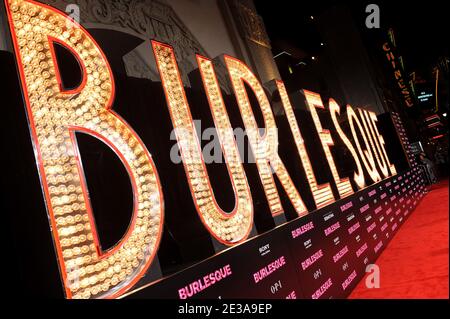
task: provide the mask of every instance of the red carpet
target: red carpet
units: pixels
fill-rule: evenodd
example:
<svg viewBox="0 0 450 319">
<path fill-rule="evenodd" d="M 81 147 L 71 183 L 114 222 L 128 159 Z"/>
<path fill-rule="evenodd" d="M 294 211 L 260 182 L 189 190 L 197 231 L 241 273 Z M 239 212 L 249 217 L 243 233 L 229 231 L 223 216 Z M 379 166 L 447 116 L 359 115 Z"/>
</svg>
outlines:
<svg viewBox="0 0 450 319">
<path fill-rule="evenodd" d="M 409 218 L 400 229 L 376 262 L 380 269 L 380 289 L 367 289 L 365 283 L 365 278 L 361 281 L 349 297 L 353 299 L 370 299 L 439 298 L 449 298 L 449 199 L 448 180 L 433 186 Z"/>
</svg>

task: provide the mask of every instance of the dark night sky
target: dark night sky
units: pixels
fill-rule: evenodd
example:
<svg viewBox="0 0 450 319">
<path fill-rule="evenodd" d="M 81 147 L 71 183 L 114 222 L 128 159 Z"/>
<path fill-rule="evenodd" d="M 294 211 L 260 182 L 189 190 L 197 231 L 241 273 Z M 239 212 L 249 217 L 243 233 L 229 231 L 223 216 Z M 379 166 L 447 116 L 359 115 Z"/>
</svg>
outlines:
<svg viewBox="0 0 450 319">
<path fill-rule="evenodd" d="M 352 1 L 348 0 L 340 1 L 325 0 L 307 1 L 277 0 L 278 1 L 254 0 L 259 14 L 263 17 L 267 31 L 273 43 L 274 53 L 277 53 L 277 43 L 281 40 L 289 43 L 294 46 L 305 50 L 313 54 L 320 49 L 320 34 L 315 30 L 314 23 L 310 16 L 319 14 L 323 11 L 331 8 L 335 5 L 347 5 L 357 14 L 361 13 L 361 22 L 366 18 L 365 8 L 367 4 L 374 3 L 380 5 L 381 19 L 381 28 L 393 27 L 396 32 L 397 44 L 401 50 L 407 69 L 412 70 L 429 69 L 439 56 L 449 55 L 449 44 L 448 17 L 445 1 L 407 1 L 403 0 L 397 1 L 380 0 L 370 1 Z"/>
</svg>

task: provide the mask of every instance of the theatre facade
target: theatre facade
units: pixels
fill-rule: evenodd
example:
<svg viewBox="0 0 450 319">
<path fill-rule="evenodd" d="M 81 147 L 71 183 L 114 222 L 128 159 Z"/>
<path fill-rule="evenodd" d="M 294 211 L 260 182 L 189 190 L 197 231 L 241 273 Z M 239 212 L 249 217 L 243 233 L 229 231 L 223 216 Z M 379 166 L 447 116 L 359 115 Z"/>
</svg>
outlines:
<svg viewBox="0 0 450 319">
<path fill-rule="evenodd" d="M 4 174 L 15 190 L 7 210 L 21 283 L 27 293 L 69 298 L 289 298 L 346 298 L 421 200 L 425 190 L 422 174 L 410 152 L 408 139 L 399 115 L 376 107 L 340 104 L 330 97 L 302 88 L 292 100 L 278 72 L 263 22 L 251 1 L 130 0 L 126 1 L 5 0 L 1 11 L 0 58 L 7 82 L 3 96 L 7 106 L 4 128 L 16 135 L 5 144 L 11 168 Z"/>
</svg>

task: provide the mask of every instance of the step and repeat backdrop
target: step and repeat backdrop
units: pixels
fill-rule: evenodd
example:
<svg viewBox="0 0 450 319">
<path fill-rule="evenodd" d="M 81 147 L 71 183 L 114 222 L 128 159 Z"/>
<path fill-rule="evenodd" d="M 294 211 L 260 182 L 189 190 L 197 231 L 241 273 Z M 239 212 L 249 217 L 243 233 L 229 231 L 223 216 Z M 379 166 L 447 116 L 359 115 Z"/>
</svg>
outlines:
<svg viewBox="0 0 450 319">
<path fill-rule="evenodd" d="M 345 298 L 366 273 L 367 266 L 374 263 L 396 233 L 413 211 L 424 195 L 425 187 L 421 171 L 416 168 L 372 186 L 343 201 L 339 201 L 333 204 L 257 237 L 237 247 L 224 252 L 193 267 L 172 276 L 148 287 L 145 287 L 127 296 L 133 298 L 271 298 L 293 299 L 300 298 Z"/>
</svg>

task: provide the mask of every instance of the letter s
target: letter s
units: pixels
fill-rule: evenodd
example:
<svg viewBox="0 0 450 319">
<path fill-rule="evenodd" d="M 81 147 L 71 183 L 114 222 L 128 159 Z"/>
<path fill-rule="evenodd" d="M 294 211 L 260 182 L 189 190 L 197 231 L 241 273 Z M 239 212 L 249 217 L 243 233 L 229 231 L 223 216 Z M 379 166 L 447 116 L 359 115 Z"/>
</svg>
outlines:
<svg viewBox="0 0 450 319">
<path fill-rule="evenodd" d="M 25 0 L 5 0 L 27 111 L 38 166 L 62 278 L 67 298 L 106 298 L 117 297 L 129 289 L 144 275 L 154 258 L 160 241 L 163 221 L 163 204 L 162 193 L 155 165 L 142 141 L 125 121 L 110 109 L 114 94 L 114 82 L 109 65 L 102 51 L 86 30 L 63 13 L 41 3 Z M 102 141 L 114 151 L 128 171 L 133 190 L 134 208 L 130 225 L 123 239 L 108 251 L 102 251 L 98 238 L 76 140 L 75 132 L 84 132 Z M 77 58 L 83 73 L 83 81 L 77 89 L 65 90 L 62 86 L 53 47 L 55 42 L 67 48 Z"/>
</svg>

